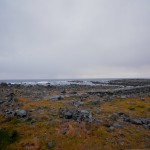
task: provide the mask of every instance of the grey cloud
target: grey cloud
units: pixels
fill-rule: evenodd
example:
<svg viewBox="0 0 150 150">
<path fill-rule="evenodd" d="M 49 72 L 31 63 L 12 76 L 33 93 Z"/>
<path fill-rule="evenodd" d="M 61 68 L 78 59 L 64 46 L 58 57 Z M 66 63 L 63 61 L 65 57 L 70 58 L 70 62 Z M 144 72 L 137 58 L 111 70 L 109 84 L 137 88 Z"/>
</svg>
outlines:
<svg viewBox="0 0 150 150">
<path fill-rule="evenodd" d="M 110 1 L 112 0 L 53 0 L 49 1 L 31 0 L 22 1 L 16 0 L 13 1 L 9 0 L 1 0 L 0 5 L 0 78 L 48 78 L 60 78 L 101 77 L 150 77 L 150 49 L 150 28 L 149 30 L 150 22 L 150 0 L 125 0 L 127 1 L 119 0 Z"/>
</svg>

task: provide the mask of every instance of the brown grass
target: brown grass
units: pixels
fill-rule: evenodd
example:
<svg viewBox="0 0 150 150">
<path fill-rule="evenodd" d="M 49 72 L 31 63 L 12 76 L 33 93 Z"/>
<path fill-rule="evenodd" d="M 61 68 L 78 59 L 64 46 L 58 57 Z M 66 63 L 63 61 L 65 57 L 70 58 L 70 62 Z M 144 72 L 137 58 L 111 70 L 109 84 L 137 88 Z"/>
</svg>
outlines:
<svg viewBox="0 0 150 150">
<path fill-rule="evenodd" d="M 22 104 L 22 109 L 28 110 L 32 109 L 36 109 L 37 107 L 41 107 L 43 111 L 42 114 L 38 113 L 37 118 L 40 120 L 33 124 L 28 123 L 30 122 L 24 121 L 16 122 L 16 120 L 12 119 L 8 121 L 0 115 L 0 128 L 10 129 L 15 130 L 19 133 L 19 141 L 10 145 L 9 145 L 8 149 L 15 150 L 29 149 L 30 150 L 47 149 L 47 141 L 53 141 L 55 145 L 53 149 L 58 150 L 101 150 L 105 149 L 109 150 L 114 149 L 150 149 L 149 139 L 150 131 L 145 129 L 141 126 L 131 125 L 127 125 L 121 129 L 117 129 L 113 132 L 107 132 L 107 128 L 105 126 L 101 125 L 96 126 L 92 124 L 80 123 L 80 124 L 73 121 L 69 122 L 62 122 L 64 123 L 58 121 L 58 116 L 54 117 L 53 124 L 49 119 L 52 115 L 47 111 L 50 109 L 54 109 L 54 111 L 58 111 L 59 107 L 64 107 L 64 101 L 56 101 L 58 102 L 44 100 L 40 101 L 33 101 L 26 99 L 20 98 L 18 102 Z M 144 102 L 139 99 L 133 98 L 129 98 L 124 100 L 120 99 L 116 99 L 112 102 L 107 102 L 103 103 L 100 107 L 92 109 L 98 109 L 101 111 L 100 118 L 104 118 L 110 114 L 114 112 L 123 112 L 133 117 L 137 117 L 140 116 L 145 117 L 149 117 L 150 113 L 147 108 L 150 108 L 150 97 L 146 97 Z M 65 127 L 69 127 L 66 134 L 61 134 L 60 130 Z M 128 109 L 130 106 L 135 107 L 135 110 L 130 110 Z M 134 105 L 128 104 L 128 102 L 134 102 Z"/>
</svg>

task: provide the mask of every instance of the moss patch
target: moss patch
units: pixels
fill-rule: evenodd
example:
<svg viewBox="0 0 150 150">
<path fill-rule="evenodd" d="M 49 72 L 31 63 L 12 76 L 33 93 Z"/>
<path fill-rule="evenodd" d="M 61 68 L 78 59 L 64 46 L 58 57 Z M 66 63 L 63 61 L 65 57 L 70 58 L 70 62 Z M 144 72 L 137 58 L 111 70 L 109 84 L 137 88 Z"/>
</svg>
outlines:
<svg viewBox="0 0 150 150">
<path fill-rule="evenodd" d="M 12 144 L 12 143 L 16 142 L 19 136 L 18 132 L 15 130 L 9 131 L 11 130 L 7 130 L 3 128 L 4 129 L 0 129 L 0 149 L 6 149 L 8 145 Z"/>
</svg>

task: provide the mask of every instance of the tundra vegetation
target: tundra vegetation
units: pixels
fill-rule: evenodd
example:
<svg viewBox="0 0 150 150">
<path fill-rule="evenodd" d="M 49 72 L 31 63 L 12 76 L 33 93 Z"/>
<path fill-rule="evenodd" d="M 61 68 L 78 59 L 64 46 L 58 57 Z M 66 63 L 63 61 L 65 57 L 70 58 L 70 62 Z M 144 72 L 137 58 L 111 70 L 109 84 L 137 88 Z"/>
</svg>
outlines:
<svg viewBox="0 0 150 150">
<path fill-rule="evenodd" d="M 150 93 L 149 80 L 125 80 L 116 80 L 111 82 L 106 85 L 100 84 L 96 84 L 95 86 L 81 85 L 52 86 L 48 85 L 47 86 L 35 85 L 16 85 L 2 83 L 0 86 L 0 149 L 5 150 L 5 149 L 16 150 L 28 149 L 35 150 L 45 149 L 68 150 L 101 150 L 108 149 L 106 150 L 117 149 L 119 150 L 124 149 L 150 149 Z"/>
</svg>

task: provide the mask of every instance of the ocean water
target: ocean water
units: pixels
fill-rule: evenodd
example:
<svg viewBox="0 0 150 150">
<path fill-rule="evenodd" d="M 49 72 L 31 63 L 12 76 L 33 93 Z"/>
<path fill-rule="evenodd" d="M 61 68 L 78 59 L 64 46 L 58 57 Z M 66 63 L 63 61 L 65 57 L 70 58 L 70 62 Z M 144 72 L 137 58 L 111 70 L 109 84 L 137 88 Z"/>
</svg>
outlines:
<svg viewBox="0 0 150 150">
<path fill-rule="evenodd" d="M 34 79 L 26 80 L 0 80 L 0 83 L 4 83 L 2 82 L 7 83 L 16 84 L 31 85 L 59 85 L 57 86 L 62 85 L 69 85 L 73 84 L 82 85 L 92 85 L 107 84 L 108 82 L 109 81 L 113 79 L 104 78 L 106 79 L 102 78 L 104 79 L 44 79 L 32 80 Z"/>
</svg>

